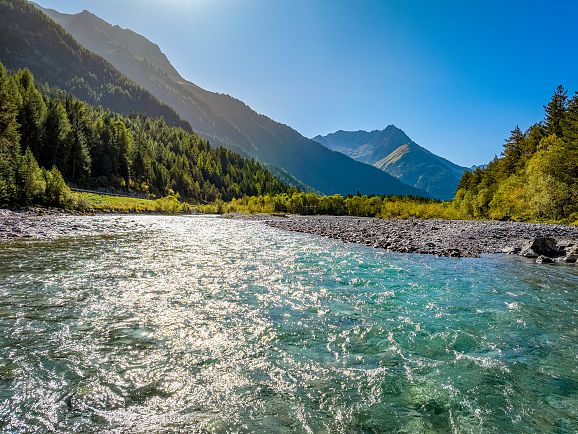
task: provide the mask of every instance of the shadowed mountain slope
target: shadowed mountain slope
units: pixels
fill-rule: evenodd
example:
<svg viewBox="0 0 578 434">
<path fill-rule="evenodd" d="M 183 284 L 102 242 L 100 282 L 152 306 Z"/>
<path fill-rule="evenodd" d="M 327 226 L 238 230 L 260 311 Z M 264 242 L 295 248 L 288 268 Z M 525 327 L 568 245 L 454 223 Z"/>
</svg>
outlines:
<svg viewBox="0 0 578 434">
<path fill-rule="evenodd" d="M 42 9 L 52 18 L 59 23 L 86 48 L 106 59 L 130 79 L 149 91 L 157 98 L 171 107 L 198 132 L 215 144 L 221 145 L 258 160 L 271 168 L 285 180 L 296 179 L 303 185 L 325 194 L 362 192 L 368 194 L 426 195 L 423 191 L 407 185 L 377 168 L 356 161 L 338 152 L 333 152 L 316 142 L 306 138 L 293 129 L 256 112 L 241 101 L 227 95 L 207 91 L 181 77 L 156 44 L 130 30 L 111 25 L 98 17 L 86 11 L 73 15 L 67 15 L 52 10 Z"/>
<path fill-rule="evenodd" d="M 129 80 L 107 61 L 84 48 L 62 28 L 35 7 L 24 0 L 2 0 L 0 5 L 0 60 L 10 71 L 28 67 L 40 83 L 45 82 L 51 86 L 59 88 L 90 104 L 101 105 L 119 113 L 139 113 L 155 117 L 161 116 L 170 124 L 190 130 L 190 126 L 178 116 L 173 109 L 161 103 L 150 93 Z"/>
</svg>

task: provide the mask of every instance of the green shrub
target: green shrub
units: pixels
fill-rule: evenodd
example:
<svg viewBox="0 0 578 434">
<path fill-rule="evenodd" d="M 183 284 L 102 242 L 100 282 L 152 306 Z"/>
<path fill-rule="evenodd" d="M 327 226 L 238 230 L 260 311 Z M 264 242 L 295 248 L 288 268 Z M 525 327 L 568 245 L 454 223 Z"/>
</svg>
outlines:
<svg viewBox="0 0 578 434">
<path fill-rule="evenodd" d="M 30 149 L 28 147 L 24 154 L 20 157 L 15 177 L 16 195 L 17 202 L 26 205 L 30 204 L 36 199 L 42 198 L 46 188 L 46 183 L 44 178 L 42 169 L 39 166 Z"/>
<path fill-rule="evenodd" d="M 72 208 L 74 203 L 71 192 L 60 172 L 55 165 L 50 171 L 44 170 L 44 176 L 46 187 L 44 195 L 44 202 L 46 205 L 64 208 Z"/>
</svg>

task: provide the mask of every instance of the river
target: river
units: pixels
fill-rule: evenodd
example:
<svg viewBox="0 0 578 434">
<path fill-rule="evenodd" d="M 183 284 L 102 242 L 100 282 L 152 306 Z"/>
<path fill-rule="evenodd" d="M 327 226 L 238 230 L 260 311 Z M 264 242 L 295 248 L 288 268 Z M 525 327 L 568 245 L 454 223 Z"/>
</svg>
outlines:
<svg viewBox="0 0 578 434">
<path fill-rule="evenodd" d="M 403 432 L 578 432 L 578 267 L 537 265 L 517 257 L 494 255 L 464 259 L 389 253 L 383 250 L 270 228 L 258 222 L 199 216 L 75 217 L 95 233 L 0 243 L 0 432 L 193 432 L 326 433 Z"/>
</svg>

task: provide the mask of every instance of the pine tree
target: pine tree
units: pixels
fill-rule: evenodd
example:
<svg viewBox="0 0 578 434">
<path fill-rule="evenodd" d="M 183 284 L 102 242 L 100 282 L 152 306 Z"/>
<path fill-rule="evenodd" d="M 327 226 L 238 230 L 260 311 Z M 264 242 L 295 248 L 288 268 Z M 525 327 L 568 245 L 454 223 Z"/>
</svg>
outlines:
<svg viewBox="0 0 578 434">
<path fill-rule="evenodd" d="M 18 154 L 20 135 L 18 132 L 19 126 L 17 119 L 18 113 L 22 104 L 22 100 L 14 79 L 8 73 L 0 62 L 0 154 L 7 157 Z"/>
<path fill-rule="evenodd" d="M 6 203 L 12 200 L 15 192 L 14 179 L 17 162 L 20 152 L 19 142 L 20 136 L 18 132 L 19 126 L 17 120 L 18 113 L 22 102 L 18 89 L 14 80 L 8 73 L 0 62 L 0 202 Z"/>
<path fill-rule="evenodd" d="M 28 69 L 18 71 L 15 77 L 22 99 L 22 104 L 18 114 L 19 130 L 21 137 L 20 141 L 22 148 L 30 148 L 35 155 L 39 155 L 41 151 L 42 139 L 42 127 L 46 114 L 46 105 L 42 96 L 35 85 L 33 76 Z"/>
<path fill-rule="evenodd" d="M 42 170 L 39 166 L 30 149 L 31 148 L 27 148 L 24 154 L 20 157 L 15 179 L 16 189 L 16 197 L 17 201 L 25 205 L 32 203 L 35 199 L 39 198 L 45 193 L 46 185 Z"/>
<path fill-rule="evenodd" d="M 562 122 L 565 116 L 567 101 L 567 92 L 562 85 L 559 85 L 556 90 L 549 103 L 544 107 L 546 112 L 545 126 L 546 134 L 551 135 L 553 134 L 561 138 L 563 135 Z"/>
<path fill-rule="evenodd" d="M 503 157 L 501 161 L 501 167 L 505 178 L 515 172 L 516 166 L 523 152 L 525 144 L 525 136 L 517 125 L 511 132 L 510 136 L 504 145 L 504 148 L 502 153 Z"/>
<path fill-rule="evenodd" d="M 75 182 L 80 179 L 84 179 L 90 175 L 91 159 L 88 144 L 88 138 L 90 134 L 90 122 L 84 104 L 78 100 L 73 98 L 67 98 L 66 105 L 66 109 L 71 128 L 69 136 L 69 156 L 66 174 L 69 176 L 69 179 Z"/>
<path fill-rule="evenodd" d="M 570 100 L 568 106 L 565 117 L 562 122 L 562 128 L 565 141 L 569 144 L 577 148 L 578 148 L 578 91 Z"/>
<path fill-rule="evenodd" d="M 68 161 L 69 147 L 69 136 L 71 132 L 71 126 L 65 108 L 61 101 L 57 99 L 54 99 L 49 102 L 48 107 L 47 114 L 44 125 L 44 145 L 41 153 L 39 157 L 40 163 L 43 167 L 49 167 L 56 166 L 61 172 L 65 172 Z"/>
</svg>

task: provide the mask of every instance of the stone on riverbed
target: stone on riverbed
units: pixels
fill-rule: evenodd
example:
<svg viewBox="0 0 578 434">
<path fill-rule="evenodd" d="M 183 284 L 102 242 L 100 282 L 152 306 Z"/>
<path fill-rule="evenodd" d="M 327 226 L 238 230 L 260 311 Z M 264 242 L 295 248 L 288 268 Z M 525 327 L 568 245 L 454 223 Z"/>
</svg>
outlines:
<svg viewBox="0 0 578 434">
<path fill-rule="evenodd" d="M 502 253 L 511 255 L 520 253 L 521 249 L 520 247 L 508 246 L 510 247 L 505 247 L 502 251 Z"/>
<path fill-rule="evenodd" d="M 564 251 L 559 250 L 555 239 L 551 237 L 538 237 L 525 243 L 521 250 L 519 254 L 524 257 L 531 258 L 537 258 L 541 256 L 549 257 L 550 258 L 562 256 L 564 255 Z"/>
<path fill-rule="evenodd" d="M 554 261 L 552 258 L 542 255 L 541 255 L 536 258 L 536 263 L 549 264 L 554 263 Z"/>
</svg>

